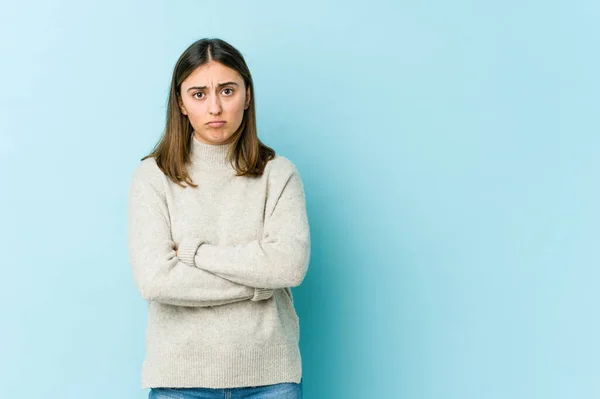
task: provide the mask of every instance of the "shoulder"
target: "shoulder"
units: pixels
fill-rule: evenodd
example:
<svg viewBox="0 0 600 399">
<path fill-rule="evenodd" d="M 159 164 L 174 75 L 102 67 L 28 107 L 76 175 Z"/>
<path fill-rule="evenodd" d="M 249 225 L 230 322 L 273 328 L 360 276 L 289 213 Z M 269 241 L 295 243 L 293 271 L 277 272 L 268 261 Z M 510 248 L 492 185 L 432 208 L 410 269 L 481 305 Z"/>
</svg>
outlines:
<svg viewBox="0 0 600 399">
<path fill-rule="evenodd" d="M 154 157 L 148 157 L 138 163 L 131 175 L 131 185 L 150 185 L 156 189 L 161 189 L 165 176 L 161 169 L 158 166 Z"/>
<path fill-rule="evenodd" d="M 300 192 L 304 192 L 304 184 L 298 168 L 295 163 L 288 158 L 277 154 L 267 165 L 266 169 L 268 184 L 274 191 L 279 193 L 286 188 L 292 190 Z"/>
<path fill-rule="evenodd" d="M 282 177 L 289 177 L 294 174 L 300 175 L 298 169 L 294 163 L 288 158 L 280 154 L 276 154 L 274 158 L 269 161 L 266 168 L 269 176 Z"/>
</svg>

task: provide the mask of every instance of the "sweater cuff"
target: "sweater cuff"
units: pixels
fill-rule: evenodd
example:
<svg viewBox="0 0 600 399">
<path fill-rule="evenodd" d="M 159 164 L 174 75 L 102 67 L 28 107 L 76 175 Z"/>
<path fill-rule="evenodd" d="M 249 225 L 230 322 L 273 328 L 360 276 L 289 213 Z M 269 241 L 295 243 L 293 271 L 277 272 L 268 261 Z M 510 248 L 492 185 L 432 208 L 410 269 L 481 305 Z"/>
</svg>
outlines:
<svg viewBox="0 0 600 399">
<path fill-rule="evenodd" d="M 195 261 L 194 259 L 198 248 L 202 242 L 200 238 L 196 237 L 185 237 L 180 242 L 177 250 L 178 258 L 183 262 L 190 266 L 195 267 Z"/>
<path fill-rule="evenodd" d="M 253 301 L 258 301 L 270 298 L 273 294 L 273 289 L 265 288 L 255 288 L 254 291 L 254 296 L 250 299 Z"/>
</svg>

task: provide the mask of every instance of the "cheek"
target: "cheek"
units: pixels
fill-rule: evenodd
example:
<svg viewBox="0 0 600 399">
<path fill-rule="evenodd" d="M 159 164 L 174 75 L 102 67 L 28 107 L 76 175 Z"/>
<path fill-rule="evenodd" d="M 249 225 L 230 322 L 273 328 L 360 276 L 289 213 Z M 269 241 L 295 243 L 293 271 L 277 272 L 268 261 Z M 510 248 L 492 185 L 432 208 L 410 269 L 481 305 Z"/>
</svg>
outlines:
<svg viewBox="0 0 600 399">
<path fill-rule="evenodd" d="M 186 109 L 188 114 L 188 118 L 193 121 L 194 120 L 199 120 L 205 113 L 198 104 L 193 104 L 195 105 L 188 106 Z"/>
<path fill-rule="evenodd" d="M 228 113 L 233 114 L 243 114 L 244 108 L 244 103 L 243 99 L 240 101 L 234 101 L 228 104 L 225 109 Z"/>
<path fill-rule="evenodd" d="M 188 114 L 187 116 L 191 125 L 193 126 L 193 128 L 197 130 L 202 128 L 205 122 L 202 115 L 201 111 L 197 109 L 187 109 Z"/>
</svg>

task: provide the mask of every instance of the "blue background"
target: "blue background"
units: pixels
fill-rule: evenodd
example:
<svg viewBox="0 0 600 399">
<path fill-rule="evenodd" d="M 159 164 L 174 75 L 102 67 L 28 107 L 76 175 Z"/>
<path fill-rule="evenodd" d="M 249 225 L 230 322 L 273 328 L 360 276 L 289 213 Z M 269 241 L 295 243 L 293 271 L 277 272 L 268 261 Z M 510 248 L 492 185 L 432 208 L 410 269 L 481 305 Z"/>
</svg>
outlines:
<svg viewBox="0 0 600 399">
<path fill-rule="evenodd" d="M 260 139 L 296 163 L 305 183 L 313 243 L 311 263 L 304 283 L 293 290 L 301 327 L 305 398 L 515 399 L 600 397 L 599 245 L 600 241 L 599 4 L 592 1 L 314 2 L 95 1 L 5 1 L 0 14 L 1 220 L 2 269 L 0 349 L 0 384 L 3 398 L 145 398 L 148 391 L 139 389 L 147 307 L 133 284 L 126 248 L 126 200 L 131 171 L 161 136 L 171 70 L 182 51 L 200 37 L 220 37 L 242 51 L 254 77 Z"/>
</svg>

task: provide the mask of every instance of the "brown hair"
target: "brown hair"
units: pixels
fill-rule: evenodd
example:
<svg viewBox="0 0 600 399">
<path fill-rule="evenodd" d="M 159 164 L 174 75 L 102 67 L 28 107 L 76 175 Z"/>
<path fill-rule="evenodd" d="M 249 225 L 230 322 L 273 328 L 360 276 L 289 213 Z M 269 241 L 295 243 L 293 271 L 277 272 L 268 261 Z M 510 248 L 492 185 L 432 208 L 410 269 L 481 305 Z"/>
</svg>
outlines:
<svg viewBox="0 0 600 399">
<path fill-rule="evenodd" d="M 239 176 L 247 175 L 254 176 L 261 176 L 269 160 L 275 158 L 275 151 L 261 142 L 258 137 L 256 123 L 255 101 L 253 81 L 245 60 L 239 51 L 225 41 L 215 38 L 203 38 L 190 45 L 179 58 L 173 72 L 167 106 L 167 114 L 165 127 L 162 138 L 157 143 L 151 153 L 142 158 L 154 157 L 158 166 L 172 181 L 181 186 L 186 187 L 180 183 L 185 182 L 194 187 L 199 186 L 192 182 L 186 167 L 190 161 L 190 151 L 192 144 L 193 128 L 187 116 L 182 113 L 178 103 L 182 82 L 197 68 L 212 60 L 220 63 L 238 72 L 244 80 L 245 87 L 250 89 L 250 102 L 248 108 L 244 110 L 243 118 L 239 128 L 232 136 L 229 142 L 233 143 L 227 157 Z"/>
</svg>

